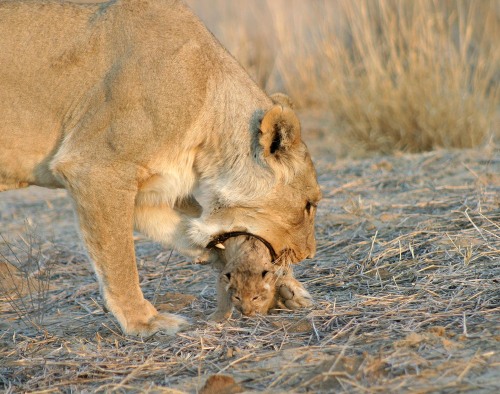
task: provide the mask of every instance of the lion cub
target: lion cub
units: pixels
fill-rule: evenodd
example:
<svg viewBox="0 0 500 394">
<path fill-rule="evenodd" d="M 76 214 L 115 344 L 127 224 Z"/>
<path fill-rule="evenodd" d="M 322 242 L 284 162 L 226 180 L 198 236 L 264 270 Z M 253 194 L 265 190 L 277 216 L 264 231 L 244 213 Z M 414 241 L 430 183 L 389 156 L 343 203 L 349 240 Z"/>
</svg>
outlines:
<svg viewBox="0 0 500 394">
<path fill-rule="evenodd" d="M 226 240 L 224 244 L 225 249 L 219 252 L 218 261 L 210 263 L 220 271 L 217 284 L 217 310 L 209 318 L 216 321 L 220 321 L 229 318 L 234 307 L 245 316 L 253 316 L 257 314 L 267 314 L 273 307 L 295 309 L 312 305 L 311 296 L 294 277 L 290 269 L 273 264 L 269 250 L 262 242 L 251 236 L 243 235 Z"/>
</svg>

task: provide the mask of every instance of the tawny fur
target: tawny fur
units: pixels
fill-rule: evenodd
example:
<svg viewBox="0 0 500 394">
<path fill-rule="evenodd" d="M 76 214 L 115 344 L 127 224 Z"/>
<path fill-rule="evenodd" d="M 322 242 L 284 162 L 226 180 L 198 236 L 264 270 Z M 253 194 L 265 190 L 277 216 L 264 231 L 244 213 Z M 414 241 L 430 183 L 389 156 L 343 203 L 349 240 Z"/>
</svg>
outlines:
<svg viewBox="0 0 500 394">
<path fill-rule="evenodd" d="M 257 234 L 272 244 L 278 254 L 292 264 L 315 254 L 314 223 L 315 205 L 321 197 L 311 159 L 300 137 L 300 125 L 296 116 L 283 102 L 273 104 L 184 4 L 174 0 L 119 0 L 93 4 L 82 4 L 53 0 L 0 0 L 0 190 L 36 185 L 55 188 L 66 188 L 73 199 L 82 235 L 93 263 L 107 307 L 116 317 L 126 334 L 149 335 L 161 329 L 173 333 L 187 322 L 175 315 L 161 316 L 144 297 L 139 286 L 132 233 L 134 228 L 189 256 L 201 255 L 209 241 L 218 234 L 239 229 Z"/>
<path fill-rule="evenodd" d="M 292 268 L 276 264 L 272 261 L 270 251 L 260 240 L 250 236 L 241 235 L 224 241 L 224 250 L 219 250 L 217 258 L 210 263 L 220 272 L 217 283 L 217 310 L 210 316 L 211 320 L 219 321 L 229 318 L 234 308 L 247 317 L 257 314 L 265 315 L 273 308 L 297 309 L 312 306 L 312 298 L 303 285 L 294 278 Z"/>
</svg>

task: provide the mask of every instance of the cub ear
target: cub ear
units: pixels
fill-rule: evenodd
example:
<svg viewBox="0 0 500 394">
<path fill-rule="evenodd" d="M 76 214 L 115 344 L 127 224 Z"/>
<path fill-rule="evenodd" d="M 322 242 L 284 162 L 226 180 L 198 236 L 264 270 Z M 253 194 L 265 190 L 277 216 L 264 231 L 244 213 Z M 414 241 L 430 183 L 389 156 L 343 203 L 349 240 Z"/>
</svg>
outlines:
<svg viewBox="0 0 500 394">
<path fill-rule="evenodd" d="M 259 143 L 263 150 L 264 157 L 268 157 L 272 155 L 276 156 L 289 150 L 300 143 L 300 122 L 292 109 L 276 103 L 270 110 L 266 112 L 260 124 L 259 137 Z"/>
<path fill-rule="evenodd" d="M 262 277 L 265 282 L 269 282 L 273 277 L 273 273 L 269 271 L 265 270 L 263 271 L 262 272 Z"/>
</svg>

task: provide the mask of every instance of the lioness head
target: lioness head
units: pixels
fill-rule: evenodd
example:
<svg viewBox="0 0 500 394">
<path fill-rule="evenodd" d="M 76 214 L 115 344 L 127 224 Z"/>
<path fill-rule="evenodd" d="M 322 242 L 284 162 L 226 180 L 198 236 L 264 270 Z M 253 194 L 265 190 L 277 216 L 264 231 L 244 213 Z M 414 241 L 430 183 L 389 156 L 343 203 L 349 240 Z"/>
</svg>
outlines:
<svg viewBox="0 0 500 394">
<path fill-rule="evenodd" d="M 296 263 L 308 257 L 313 257 L 316 249 L 314 230 L 316 207 L 321 197 L 314 167 L 306 146 L 301 139 L 300 122 L 292 109 L 284 103 L 275 103 L 268 110 L 255 119 L 254 125 L 249 128 L 252 140 L 250 150 L 246 152 L 245 166 L 233 159 L 238 164 L 227 168 L 215 191 L 217 201 L 207 210 L 207 204 L 202 202 L 204 213 L 200 219 L 204 227 L 202 231 L 210 234 L 211 241 L 224 233 L 239 231 L 256 235 L 267 241 L 274 250 L 280 263 Z"/>
<path fill-rule="evenodd" d="M 316 246 L 314 231 L 314 224 L 317 204 L 321 198 L 321 194 L 312 160 L 300 136 L 300 122 L 292 109 L 277 103 L 263 117 L 259 131 L 259 146 L 263 159 L 273 170 L 276 177 L 276 181 L 273 188 L 265 198 L 266 202 L 259 205 L 255 212 L 256 224 L 252 223 L 253 217 L 249 218 L 248 225 L 250 232 L 254 231 L 258 235 L 267 240 L 273 247 L 279 256 L 286 255 L 288 262 L 296 262 L 308 257 L 314 257 Z M 262 230 L 257 230 L 257 222 Z"/>
</svg>

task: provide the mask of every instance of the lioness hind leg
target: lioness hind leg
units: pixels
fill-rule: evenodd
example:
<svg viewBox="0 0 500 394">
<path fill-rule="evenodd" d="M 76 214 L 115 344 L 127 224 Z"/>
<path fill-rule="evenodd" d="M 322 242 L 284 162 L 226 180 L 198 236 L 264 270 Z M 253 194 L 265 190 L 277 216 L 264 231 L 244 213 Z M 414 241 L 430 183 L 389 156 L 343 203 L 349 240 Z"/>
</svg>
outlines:
<svg viewBox="0 0 500 394">
<path fill-rule="evenodd" d="M 90 165 L 55 164 L 53 168 L 63 178 L 66 187 L 74 201 L 82 234 L 99 280 L 101 291 L 107 307 L 117 319 L 124 333 L 145 336 L 151 335 L 160 330 L 172 335 L 188 323 L 183 318 L 175 315 L 160 315 L 153 305 L 145 299 L 140 288 L 133 241 L 133 216 L 137 182 L 133 177 L 127 176 L 127 172 L 121 173 L 115 168 L 107 168 L 101 164 L 98 169 Z"/>
</svg>

